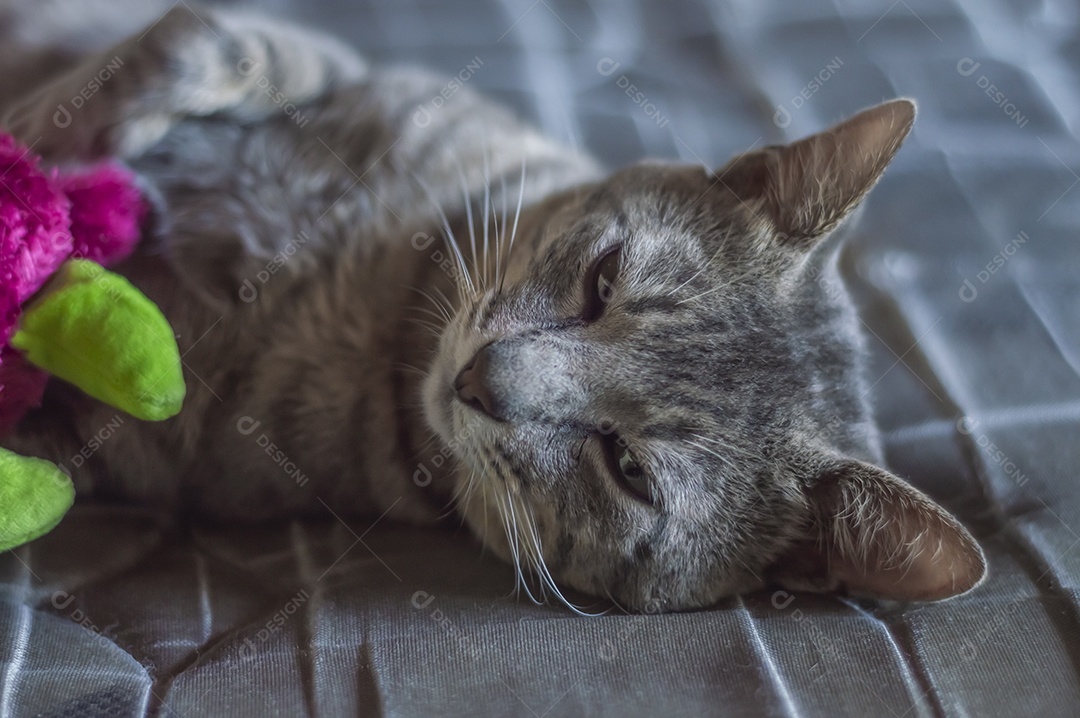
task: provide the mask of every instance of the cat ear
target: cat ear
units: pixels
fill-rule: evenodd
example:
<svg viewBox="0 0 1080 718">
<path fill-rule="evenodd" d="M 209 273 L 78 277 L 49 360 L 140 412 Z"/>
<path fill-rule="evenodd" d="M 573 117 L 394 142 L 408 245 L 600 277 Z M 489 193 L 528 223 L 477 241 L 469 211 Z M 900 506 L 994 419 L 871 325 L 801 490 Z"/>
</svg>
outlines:
<svg viewBox="0 0 1080 718">
<path fill-rule="evenodd" d="M 985 561 L 981 549 L 968 532 L 948 513 L 923 494 L 883 469 L 855 460 L 841 460 L 827 467 L 806 491 L 813 518 L 805 536 L 778 561 L 769 575 L 775 582 L 793 590 L 845 591 L 853 595 L 901 601 L 920 601 L 944 599 L 964 592 L 979 584 L 985 573 Z"/>
<path fill-rule="evenodd" d="M 786 244 L 809 250 L 817 239 L 836 227 L 857 205 L 879 178 L 907 135 L 914 121 L 916 109 L 911 99 L 897 99 L 867 109 L 823 132 L 787 145 L 770 146 L 735 159 L 718 172 L 725 185 L 760 219 L 771 221 L 775 233 Z"/>
</svg>

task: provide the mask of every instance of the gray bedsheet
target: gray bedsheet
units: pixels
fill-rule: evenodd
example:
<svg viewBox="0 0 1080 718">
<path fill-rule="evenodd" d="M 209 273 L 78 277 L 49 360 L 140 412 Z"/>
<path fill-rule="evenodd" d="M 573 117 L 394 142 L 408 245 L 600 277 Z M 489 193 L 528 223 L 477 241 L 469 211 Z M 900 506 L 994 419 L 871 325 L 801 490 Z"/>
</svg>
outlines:
<svg viewBox="0 0 1080 718">
<path fill-rule="evenodd" d="M 554 135 L 588 148 L 615 166 L 651 155 L 719 166 L 730 154 L 813 131 L 862 107 L 900 94 L 920 100 L 914 133 L 871 199 L 843 259 L 874 349 L 873 390 L 892 468 L 961 515 L 989 554 L 990 578 L 968 596 L 938 604 L 887 608 L 830 597 L 765 593 L 727 601 L 712 610 L 678 615 L 577 617 L 560 608 L 514 600 L 512 570 L 481 552 L 466 533 L 336 521 L 232 529 L 194 527 L 133 508 L 79 506 L 54 534 L 0 558 L 0 716 L 49 716 L 555 715 L 1014 716 L 1080 716 L 1078 582 L 1080 578 L 1080 248 L 1079 13 L 1072 2 L 902 0 L 766 3 L 490 1 L 282 0 L 273 7 L 339 33 L 376 59 L 434 66 L 508 102 Z"/>
</svg>

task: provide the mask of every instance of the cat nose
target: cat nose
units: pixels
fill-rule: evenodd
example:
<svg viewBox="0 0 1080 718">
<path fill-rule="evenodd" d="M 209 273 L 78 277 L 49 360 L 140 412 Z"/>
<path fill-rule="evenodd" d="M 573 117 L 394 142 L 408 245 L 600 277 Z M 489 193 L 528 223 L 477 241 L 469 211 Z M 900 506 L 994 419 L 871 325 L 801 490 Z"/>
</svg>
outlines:
<svg viewBox="0 0 1080 718">
<path fill-rule="evenodd" d="M 458 397 L 463 403 L 485 414 L 496 421 L 502 420 L 496 413 L 494 398 L 488 386 L 488 370 L 489 364 L 488 347 L 486 346 L 479 350 L 460 372 L 454 382 L 454 387 Z"/>
</svg>

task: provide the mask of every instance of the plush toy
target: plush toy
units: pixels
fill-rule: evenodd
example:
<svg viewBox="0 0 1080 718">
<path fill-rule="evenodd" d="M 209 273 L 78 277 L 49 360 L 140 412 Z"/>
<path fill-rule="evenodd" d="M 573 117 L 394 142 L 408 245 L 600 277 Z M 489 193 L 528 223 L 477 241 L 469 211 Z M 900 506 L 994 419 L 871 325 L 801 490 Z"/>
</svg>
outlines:
<svg viewBox="0 0 1080 718">
<path fill-rule="evenodd" d="M 163 420 L 179 412 L 185 392 L 178 349 L 172 330 L 158 308 L 124 278 L 102 268 L 129 255 L 137 242 L 145 204 L 129 172 L 111 163 L 70 171 L 42 171 L 37 158 L 8 135 L 0 133 L 0 436 L 9 432 L 27 410 L 40 404 L 49 373 L 75 385 L 93 397 L 144 420 Z M 0 449 L 0 551 L 12 548 L 52 530 L 73 503 L 74 490 L 69 476 L 53 463 Z"/>
</svg>

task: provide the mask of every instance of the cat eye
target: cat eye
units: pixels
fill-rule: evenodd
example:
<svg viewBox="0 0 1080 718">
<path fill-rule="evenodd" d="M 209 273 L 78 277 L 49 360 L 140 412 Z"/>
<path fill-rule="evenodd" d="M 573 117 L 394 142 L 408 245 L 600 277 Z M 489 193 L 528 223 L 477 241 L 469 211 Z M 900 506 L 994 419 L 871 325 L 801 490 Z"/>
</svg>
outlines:
<svg viewBox="0 0 1080 718">
<path fill-rule="evenodd" d="M 610 472 L 623 489 L 630 493 L 635 498 L 652 506 L 656 501 L 657 497 L 653 481 L 627 446 L 627 442 L 613 432 L 602 436 L 603 449 Z"/>
<path fill-rule="evenodd" d="M 593 264 L 586 276 L 585 295 L 585 301 L 581 317 L 586 322 L 594 321 L 602 316 L 607 305 L 612 299 L 620 267 L 621 246 L 616 246 L 599 257 Z"/>
</svg>

